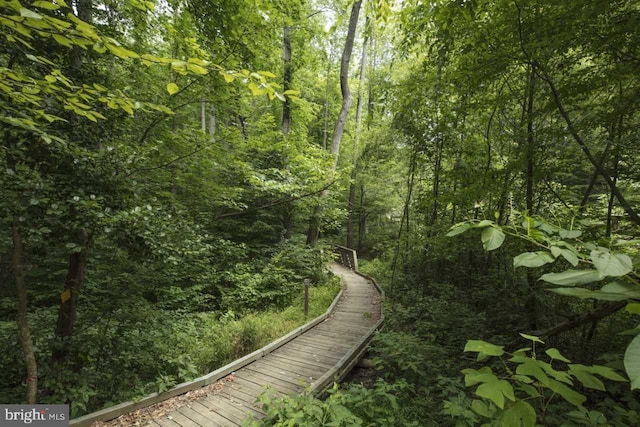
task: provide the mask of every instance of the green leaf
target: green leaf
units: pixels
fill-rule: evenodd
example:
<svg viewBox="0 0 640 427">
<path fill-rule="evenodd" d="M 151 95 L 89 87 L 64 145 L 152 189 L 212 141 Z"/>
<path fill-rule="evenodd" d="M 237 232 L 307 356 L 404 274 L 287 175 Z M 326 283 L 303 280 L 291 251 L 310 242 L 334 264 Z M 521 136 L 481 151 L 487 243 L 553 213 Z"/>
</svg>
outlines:
<svg viewBox="0 0 640 427">
<path fill-rule="evenodd" d="M 596 249 L 591 251 L 590 256 L 599 273 L 601 278 L 612 276 L 616 277 L 625 275 L 631 272 L 633 268 L 633 264 L 629 256 L 622 254 L 616 254 L 612 253 L 606 248 L 599 247 Z"/>
<path fill-rule="evenodd" d="M 580 237 L 583 233 L 579 230 L 569 230 L 561 229 L 559 232 L 560 237 L 564 239 L 567 238 L 571 239 Z"/>
<path fill-rule="evenodd" d="M 566 401 L 580 408 L 585 401 L 586 401 L 586 397 L 567 386 L 567 385 L 557 381 L 550 379 L 548 386 L 551 390 L 563 397 Z"/>
<path fill-rule="evenodd" d="M 482 233 L 481 238 L 483 244 L 483 248 L 487 251 L 495 250 L 501 246 L 505 239 L 505 234 L 499 229 L 492 226 L 484 229 Z"/>
<path fill-rule="evenodd" d="M 503 346 L 499 346 L 480 340 L 468 340 L 464 348 L 464 352 L 477 352 L 484 355 L 491 356 L 502 356 L 504 353 Z"/>
<path fill-rule="evenodd" d="M 208 71 L 207 69 L 199 65 L 191 63 L 187 63 L 187 69 L 195 74 L 200 75 L 205 75 L 209 72 Z"/>
<path fill-rule="evenodd" d="M 226 73 L 222 73 L 224 79 L 226 83 L 231 83 L 233 82 L 235 78 L 234 75 L 224 72 Z"/>
<path fill-rule="evenodd" d="M 626 382 L 627 380 L 616 372 L 615 370 L 609 367 L 600 365 L 585 366 L 583 365 L 572 365 L 578 367 L 583 370 L 590 372 L 590 373 L 599 375 L 605 378 L 610 380 L 622 382 Z"/>
<path fill-rule="evenodd" d="M 474 399 L 471 406 L 472 410 L 478 414 L 485 417 L 490 418 L 492 417 L 493 413 L 493 412 L 489 410 L 489 408 L 484 402 L 480 400 Z"/>
<path fill-rule="evenodd" d="M 572 370 L 571 372 L 585 387 L 602 391 L 606 391 L 605 387 L 601 380 L 600 380 L 588 372 L 583 370 L 578 369 L 576 370 Z"/>
<path fill-rule="evenodd" d="M 628 283 L 622 282 L 614 281 L 603 286 L 601 290 L 603 292 L 609 293 L 620 294 L 627 296 L 629 298 L 633 298 L 640 299 L 640 287 L 636 285 Z"/>
<path fill-rule="evenodd" d="M 633 314 L 640 314 L 640 303 L 629 303 L 625 308 L 628 313 Z"/>
<path fill-rule="evenodd" d="M 537 360 L 528 358 L 513 360 L 517 358 L 512 358 L 511 361 L 519 361 L 520 365 L 516 369 L 516 373 L 520 375 L 532 376 L 538 380 L 541 383 L 547 386 L 550 380 L 543 370 L 539 364 Z"/>
<path fill-rule="evenodd" d="M 136 58 L 140 56 L 136 53 L 120 46 L 116 46 L 116 45 L 110 43 L 106 43 L 105 45 L 108 50 L 112 53 L 120 58 L 124 59 L 131 58 Z"/>
<path fill-rule="evenodd" d="M 543 342 L 539 337 L 522 333 L 519 335 L 526 339 L 531 341 L 536 342 L 543 344 L 544 344 L 544 340 Z"/>
<path fill-rule="evenodd" d="M 522 427 L 535 427 L 537 416 L 534 408 L 528 403 L 524 401 L 519 401 L 507 408 L 501 416 L 499 420 L 504 427 L 511 427 L 515 426 Z"/>
<path fill-rule="evenodd" d="M 562 256 L 566 260 L 573 266 L 575 267 L 578 265 L 579 261 L 577 254 L 573 251 L 569 249 L 562 248 L 555 246 L 549 247 L 554 257 Z"/>
<path fill-rule="evenodd" d="M 552 348 L 545 351 L 546 354 L 553 359 L 558 360 L 560 360 L 567 363 L 571 363 L 571 361 L 563 356 L 561 354 L 556 348 Z"/>
<path fill-rule="evenodd" d="M 497 383 L 493 382 L 494 383 L 484 383 L 479 386 L 475 392 L 478 396 L 487 398 L 494 402 L 500 409 L 504 409 L 504 395 L 496 386 Z"/>
<path fill-rule="evenodd" d="M 481 220 L 480 222 L 472 226 L 475 228 L 484 228 L 490 226 L 491 226 L 495 223 L 493 221 L 489 220 Z"/>
<path fill-rule="evenodd" d="M 629 299 L 624 295 L 591 290 L 582 288 L 557 288 L 549 290 L 555 293 L 561 295 L 575 297 L 582 299 L 589 298 L 598 300 L 609 301 L 623 301 Z"/>
<path fill-rule="evenodd" d="M 465 386 L 468 387 L 475 385 L 479 383 L 494 382 L 499 380 L 492 372 L 491 368 L 485 366 L 479 370 L 469 369 L 465 369 L 461 372 L 465 375 Z"/>
<path fill-rule="evenodd" d="M 179 87 L 174 83 L 169 83 L 166 88 L 169 94 L 172 95 L 176 94 L 179 90 Z"/>
<path fill-rule="evenodd" d="M 451 227 L 449 232 L 445 235 L 448 237 L 452 237 L 463 233 L 471 228 L 472 228 L 472 224 L 471 224 L 467 222 L 463 222 L 465 223 L 460 223 L 455 225 Z"/>
<path fill-rule="evenodd" d="M 539 267 L 546 264 L 551 263 L 555 261 L 554 257 L 552 257 L 550 253 L 545 251 L 539 251 L 537 252 L 526 252 L 519 255 L 514 258 L 514 268 L 517 268 L 521 266 L 525 267 L 534 268 Z"/>
<path fill-rule="evenodd" d="M 60 8 L 60 5 L 54 3 L 49 1 L 36 1 L 32 3 L 32 6 L 48 10 L 56 10 Z"/>
<path fill-rule="evenodd" d="M 563 286 L 571 286 L 599 281 L 601 278 L 597 270 L 576 270 L 571 269 L 560 273 L 546 273 L 539 279 L 550 283 Z"/>
<path fill-rule="evenodd" d="M 21 7 L 20 10 L 20 16 L 28 18 L 36 19 L 40 20 L 44 17 L 40 14 L 23 7 Z"/>
</svg>

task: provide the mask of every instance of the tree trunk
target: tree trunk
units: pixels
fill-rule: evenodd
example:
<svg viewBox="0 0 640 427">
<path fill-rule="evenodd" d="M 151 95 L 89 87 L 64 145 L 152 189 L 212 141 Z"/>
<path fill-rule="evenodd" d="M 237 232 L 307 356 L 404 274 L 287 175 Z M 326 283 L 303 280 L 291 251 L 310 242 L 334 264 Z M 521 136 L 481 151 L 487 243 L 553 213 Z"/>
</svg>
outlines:
<svg viewBox="0 0 640 427">
<path fill-rule="evenodd" d="M 15 222 L 12 226 L 12 233 L 13 247 L 12 251 L 11 264 L 18 297 L 18 310 L 16 319 L 22 350 L 27 372 L 26 385 L 26 402 L 34 405 L 37 401 L 37 389 L 38 383 L 37 364 L 30 334 L 30 330 L 27 317 L 27 294 L 24 271 L 24 250 L 21 231 Z"/>
<path fill-rule="evenodd" d="M 534 191 L 535 139 L 533 119 L 535 91 L 535 70 L 534 66 L 530 66 L 528 71 L 527 85 L 525 91 L 525 104 L 523 104 L 523 113 L 526 124 L 525 160 L 526 166 L 525 176 L 526 190 L 526 208 L 528 217 L 535 215 L 534 206 Z M 537 298 L 539 287 L 537 279 L 532 269 L 527 269 L 526 274 L 526 279 L 529 290 L 529 294 L 525 303 L 525 308 L 529 323 L 529 329 L 534 330 L 538 328 L 538 314 L 539 310 Z"/>
<path fill-rule="evenodd" d="M 207 129 L 206 116 L 206 100 L 202 98 L 201 103 L 200 119 L 201 123 L 201 130 L 203 134 L 206 134 Z"/>
<path fill-rule="evenodd" d="M 290 32 L 291 28 L 287 26 L 283 26 L 283 61 L 284 65 L 283 70 L 283 91 L 285 92 L 291 89 L 292 72 L 291 63 L 291 43 Z M 289 133 L 291 118 L 291 104 L 289 98 L 285 96 L 285 101 L 283 102 L 282 119 L 281 129 L 284 136 L 286 137 Z"/>
<path fill-rule="evenodd" d="M 340 79 L 342 98 L 343 98 L 342 105 L 334 130 L 330 152 L 334 157 L 332 171 L 334 174 L 338 164 L 340 146 L 352 101 L 352 95 L 349 88 L 348 77 L 349 67 L 355 36 L 362 0 L 359 0 L 354 2 L 352 7 L 344 50 L 342 55 L 340 73 Z M 319 236 L 319 229 L 321 209 L 322 202 L 314 208 L 307 235 L 307 244 L 315 244 Z M 320 196 L 321 201 L 327 200 L 328 191 L 323 191 Z"/>
<path fill-rule="evenodd" d="M 92 246 L 93 240 L 92 236 L 84 230 L 80 232 L 80 242 L 81 247 L 80 251 L 72 253 L 69 257 L 69 261 L 67 275 L 65 282 L 65 289 L 62 295 L 62 302 L 60 306 L 55 332 L 55 336 L 60 339 L 60 346 L 52 351 L 52 364 L 57 365 L 62 364 L 68 356 L 70 349 L 69 340 L 73 335 L 75 327 L 79 299 L 84 280 L 88 256 Z"/>
<path fill-rule="evenodd" d="M 361 127 L 363 104 L 363 90 L 367 57 L 367 45 L 368 39 L 366 35 L 362 47 L 361 61 L 360 66 L 358 88 L 358 94 L 356 108 L 356 132 L 354 144 L 353 165 L 349 189 L 347 231 L 346 246 L 350 248 L 354 247 L 355 212 L 356 184 L 358 172 L 358 164 L 360 153 Z"/>
</svg>

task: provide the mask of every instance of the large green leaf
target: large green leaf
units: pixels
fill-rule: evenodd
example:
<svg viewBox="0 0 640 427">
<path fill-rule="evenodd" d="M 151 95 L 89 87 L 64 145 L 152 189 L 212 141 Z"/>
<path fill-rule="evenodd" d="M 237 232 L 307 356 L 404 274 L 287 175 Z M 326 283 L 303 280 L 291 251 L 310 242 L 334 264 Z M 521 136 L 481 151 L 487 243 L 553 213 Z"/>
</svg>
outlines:
<svg viewBox="0 0 640 427">
<path fill-rule="evenodd" d="M 602 381 L 597 378 L 590 373 L 584 370 L 579 369 L 575 369 L 570 372 L 586 387 L 602 391 L 607 391 Z"/>
<path fill-rule="evenodd" d="M 496 387 L 496 382 L 491 383 L 484 383 L 479 386 L 476 391 L 476 395 L 489 399 L 495 403 L 500 409 L 504 409 L 504 396 L 502 392 Z"/>
<path fill-rule="evenodd" d="M 602 286 L 601 292 L 620 294 L 624 295 L 630 298 L 640 299 L 640 286 L 628 283 L 615 281 Z"/>
<path fill-rule="evenodd" d="M 481 238 L 483 244 L 483 248 L 487 251 L 495 250 L 501 246 L 505 239 L 505 234 L 499 229 L 492 226 L 484 229 L 482 233 Z"/>
<path fill-rule="evenodd" d="M 560 273 L 546 273 L 539 279 L 550 283 L 563 286 L 571 286 L 585 284 L 599 281 L 601 278 L 597 270 L 576 270 L 570 269 Z"/>
<path fill-rule="evenodd" d="M 468 340 L 464 348 L 464 352 L 477 352 L 482 355 L 493 356 L 502 356 L 504 353 L 503 346 L 499 346 L 480 340 Z"/>
<path fill-rule="evenodd" d="M 558 257 L 561 256 L 567 260 L 571 265 L 575 267 L 578 265 L 579 261 L 578 257 L 576 253 L 570 249 L 565 248 L 561 248 L 557 246 L 550 246 L 550 250 L 554 257 Z"/>
<path fill-rule="evenodd" d="M 520 266 L 532 268 L 539 267 L 546 264 L 551 263 L 555 261 L 554 257 L 548 252 L 544 251 L 538 251 L 536 252 L 526 252 L 519 255 L 514 258 L 514 268 L 520 267 Z"/>
<path fill-rule="evenodd" d="M 633 264 L 630 257 L 624 254 L 620 254 L 612 253 L 606 248 L 599 247 L 591 251 L 590 256 L 599 273 L 601 278 L 612 276 L 616 277 L 625 275 L 631 272 L 633 268 Z"/>
<path fill-rule="evenodd" d="M 551 289 L 549 290 L 560 295 L 575 297 L 582 299 L 589 298 L 598 300 L 609 301 L 623 301 L 628 299 L 628 297 L 624 295 L 620 294 L 610 293 L 599 291 L 593 291 L 588 289 L 580 288 L 570 288 L 559 288 Z"/>
<path fill-rule="evenodd" d="M 515 426 L 522 427 L 534 427 L 536 424 L 536 413 L 534 408 L 528 403 L 524 401 L 518 401 L 505 410 L 499 419 L 500 425 L 504 427 L 511 427 Z"/>
<path fill-rule="evenodd" d="M 571 363 L 571 361 L 563 356 L 556 348 L 551 348 L 545 351 L 545 353 L 550 357 L 553 359 L 563 361 L 567 363 Z"/>
<path fill-rule="evenodd" d="M 563 383 L 550 379 L 548 386 L 551 390 L 563 397 L 566 401 L 580 408 L 586 400 L 585 396 L 577 392 Z"/>
<path fill-rule="evenodd" d="M 464 223 L 457 224 L 451 227 L 449 232 L 445 235 L 448 237 L 452 237 L 460 234 L 466 231 L 472 227 L 473 226 L 469 223 L 466 222 Z"/>
<path fill-rule="evenodd" d="M 462 370 L 462 372 L 465 376 L 465 386 L 468 387 L 475 385 L 479 383 L 494 382 L 499 380 L 492 372 L 491 368 L 485 366 L 479 370 L 470 369 L 470 368 Z"/>
<path fill-rule="evenodd" d="M 631 390 L 640 388 L 640 334 L 632 340 L 630 344 L 627 348 L 625 352 L 624 359 L 624 366 L 627 374 L 630 379 L 631 383 Z"/>
</svg>

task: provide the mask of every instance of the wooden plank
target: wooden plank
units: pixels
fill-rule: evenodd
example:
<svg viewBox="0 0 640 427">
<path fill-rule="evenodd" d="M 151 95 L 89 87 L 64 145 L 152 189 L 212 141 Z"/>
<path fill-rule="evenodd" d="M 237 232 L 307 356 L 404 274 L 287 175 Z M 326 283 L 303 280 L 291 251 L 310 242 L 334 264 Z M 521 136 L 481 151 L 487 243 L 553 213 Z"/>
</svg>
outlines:
<svg viewBox="0 0 640 427">
<path fill-rule="evenodd" d="M 302 390 L 302 387 L 295 384 L 291 383 L 284 379 L 277 378 L 272 376 L 247 369 L 244 369 L 236 374 L 238 377 L 255 383 L 258 385 L 269 385 L 279 391 L 281 391 L 287 394 L 296 393 Z"/>
<path fill-rule="evenodd" d="M 346 351 L 352 344 L 348 342 L 344 341 L 328 341 L 319 337 L 310 336 L 306 335 L 299 337 L 294 341 L 315 347 L 333 349 L 343 349 Z"/>
<path fill-rule="evenodd" d="M 201 427 L 200 425 L 196 423 L 192 420 L 181 413 L 180 414 L 179 409 L 170 414 L 169 415 L 173 421 L 179 424 L 180 426 L 185 427 Z"/>
<path fill-rule="evenodd" d="M 239 413 L 245 416 L 249 413 L 262 416 L 264 413 L 258 405 L 257 403 L 249 403 L 242 400 L 236 399 L 228 395 L 222 394 L 215 395 L 209 395 L 202 400 L 215 407 L 221 405 L 232 408 L 237 413 Z"/>
<path fill-rule="evenodd" d="M 353 335 L 346 333 L 342 333 L 328 329 L 318 329 L 316 330 L 310 331 L 304 336 L 306 337 L 321 340 L 328 344 L 341 343 L 349 346 L 356 342 L 364 333 L 360 335 Z"/>
<path fill-rule="evenodd" d="M 313 355 L 309 353 L 300 351 L 296 349 L 290 348 L 278 350 L 278 355 L 282 355 L 288 357 L 304 362 L 307 361 L 313 363 L 325 365 L 325 367 L 330 367 L 334 366 L 336 361 L 335 358 L 326 358 L 320 355 Z"/>
<path fill-rule="evenodd" d="M 238 424 L 226 417 L 212 410 L 201 403 L 202 402 L 197 401 L 192 403 L 191 408 L 192 409 L 203 416 L 211 422 L 223 427 L 234 427 Z"/>
<path fill-rule="evenodd" d="M 244 411 L 233 404 L 231 402 L 220 397 L 214 400 L 208 397 L 206 397 L 198 402 L 205 406 L 211 411 L 215 412 L 231 421 L 237 425 L 241 425 L 244 419 L 248 417 L 251 414 L 258 414 L 248 410 Z"/>
<path fill-rule="evenodd" d="M 325 372 L 328 366 L 323 364 L 324 365 L 317 364 L 314 360 L 313 362 L 297 360 L 291 358 L 283 357 L 273 354 L 270 354 L 268 359 L 266 358 L 263 360 L 270 362 L 280 364 L 289 364 L 293 366 L 300 366 L 305 367 L 323 372 Z"/>
<path fill-rule="evenodd" d="M 246 394 L 253 399 L 248 402 L 253 404 L 258 395 L 259 395 L 265 391 L 265 388 L 261 385 L 251 381 L 248 381 L 244 378 L 236 375 L 234 381 L 234 385 L 229 388 L 229 391 L 236 390 Z"/>
<path fill-rule="evenodd" d="M 269 360 L 264 360 L 259 361 L 259 367 L 265 366 L 269 366 L 275 369 L 283 370 L 299 375 L 300 378 L 304 378 L 306 381 L 310 381 L 310 378 L 316 379 L 320 377 L 325 371 L 324 369 L 319 369 L 315 367 L 308 367 L 302 366 L 298 364 L 286 363 L 280 363 L 277 361 L 270 358 Z"/>
<path fill-rule="evenodd" d="M 285 370 L 272 367 L 268 365 L 259 365 L 253 364 L 246 367 L 246 370 L 265 374 L 281 380 L 286 381 L 296 386 L 300 386 L 300 382 L 308 383 L 308 379 L 304 376 L 299 375 L 294 373 L 289 370 Z"/>
<path fill-rule="evenodd" d="M 334 365 L 330 362 L 325 361 L 318 359 L 314 359 L 316 358 L 311 359 L 300 354 L 289 351 L 285 352 L 280 352 L 276 354 L 276 356 L 283 359 L 287 359 L 297 363 L 308 364 L 317 366 L 322 367 L 325 371 Z"/>
<path fill-rule="evenodd" d="M 291 369 L 295 369 L 297 373 L 298 371 L 308 373 L 308 375 L 319 376 L 323 374 L 326 368 L 319 366 L 315 364 L 310 364 L 306 362 L 301 362 L 296 360 L 286 359 L 273 355 L 269 355 L 268 359 L 266 357 L 259 362 L 264 363 L 277 367 L 283 366 L 287 366 Z"/>
<path fill-rule="evenodd" d="M 155 419 L 155 422 L 161 426 L 162 427 L 179 427 L 180 425 L 174 421 L 166 417 Z"/>
<path fill-rule="evenodd" d="M 246 394 L 246 393 L 239 390 L 231 390 L 229 391 L 220 393 L 214 396 L 220 396 L 221 398 L 228 399 L 232 404 L 241 405 L 245 408 L 264 416 L 264 412 L 261 407 L 259 403 L 256 402 L 256 396 Z"/>
<path fill-rule="evenodd" d="M 331 359 L 340 360 L 342 352 L 336 349 L 320 348 L 315 347 L 301 343 L 295 344 L 291 343 L 287 345 L 286 349 L 291 349 L 302 352 L 310 354 L 315 357 L 316 356 L 325 357 Z"/>
<path fill-rule="evenodd" d="M 146 425 L 146 426 L 151 427 L 162 427 L 161 425 L 157 423 L 153 420 L 149 420 Z"/>
<path fill-rule="evenodd" d="M 352 343 L 356 342 L 363 334 L 358 335 L 352 334 L 345 330 L 341 332 L 327 329 L 317 329 L 319 330 L 310 331 L 307 336 L 318 337 L 323 337 L 328 343 L 333 341 L 337 342 Z"/>
</svg>

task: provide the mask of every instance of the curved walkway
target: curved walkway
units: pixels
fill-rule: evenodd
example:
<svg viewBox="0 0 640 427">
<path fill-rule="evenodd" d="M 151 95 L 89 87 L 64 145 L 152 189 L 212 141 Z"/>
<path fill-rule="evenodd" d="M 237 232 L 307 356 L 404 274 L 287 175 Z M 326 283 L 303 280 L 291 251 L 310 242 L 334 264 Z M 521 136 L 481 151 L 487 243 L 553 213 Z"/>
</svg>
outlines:
<svg viewBox="0 0 640 427">
<path fill-rule="evenodd" d="M 239 426 L 249 417 L 262 418 L 264 414 L 256 400 L 268 385 L 279 395 L 299 394 L 309 386 L 314 393 L 320 393 L 345 376 L 361 357 L 374 334 L 384 324 L 381 309 L 382 295 L 376 283 L 336 263 L 329 265 L 331 271 L 343 279 L 343 290 L 331 313 L 323 320 L 281 345 L 276 342 L 269 345 L 273 350 L 265 351 L 250 362 L 205 388 L 161 402 L 164 408 L 176 408 L 158 412 L 148 411 L 143 416 L 124 416 L 108 424 L 119 426 L 132 425 L 144 425 L 154 427 L 184 427 Z"/>
</svg>

